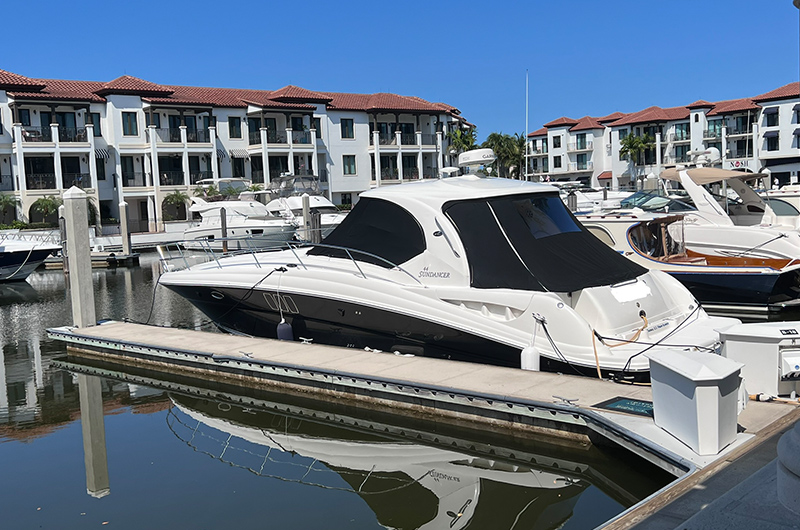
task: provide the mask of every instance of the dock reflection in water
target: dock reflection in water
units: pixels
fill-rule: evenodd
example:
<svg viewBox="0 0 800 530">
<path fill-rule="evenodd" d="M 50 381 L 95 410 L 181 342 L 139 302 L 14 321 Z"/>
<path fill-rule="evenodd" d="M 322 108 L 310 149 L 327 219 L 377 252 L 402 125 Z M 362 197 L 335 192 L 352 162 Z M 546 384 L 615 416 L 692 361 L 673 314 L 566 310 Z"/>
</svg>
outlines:
<svg viewBox="0 0 800 530">
<path fill-rule="evenodd" d="M 109 523 L 112 528 L 422 528 L 557 528 L 574 529 L 593 528 L 665 485 L 672 477 L 624 453 L 522 435 L 516 439 L 449 426 L 400 422 L 366 411 L 315 402 L 287 402 L 285 396 L 253 395 L 197 383 L 164 381 L 114 368 L 86 370 L 54 359 L 65 354 L 64 345 L 46 339 L 44 329 L 70 324 L 69 296 L 60 270 L 34 274 L 27 283 L 0 288 L 0 504 L 2 528 L 85 528 Z M 157 263 L 143 255 L 142 268 L 93 271 L 99 318 L 148 320 Z M 157 288 L 152 323 L 199 327 L 206 319 L 181 299 Z"/>
</svg>

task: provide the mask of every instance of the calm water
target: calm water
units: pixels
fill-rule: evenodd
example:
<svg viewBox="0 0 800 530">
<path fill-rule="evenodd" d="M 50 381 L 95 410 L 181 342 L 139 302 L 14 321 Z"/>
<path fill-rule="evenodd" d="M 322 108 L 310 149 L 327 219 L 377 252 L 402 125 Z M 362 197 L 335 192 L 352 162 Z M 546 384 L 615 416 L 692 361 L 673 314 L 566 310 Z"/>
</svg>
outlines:
<svg viewBox="0 0 800 530">
<path fill-rule="evenodd" d="M 61 271 L 36 272 L 26 283 L 0 286 L 0 470 L 0 529 L 147 528 L 185 529 L 274 528 L 378 529 L 383 528 L 592 529 L 663 486 L 670 476 L 626 454 L 532 438 L 513 439 L 428 423 L 418 423 L 331 403 L 291 400 L 285 396 L 250 392 L 188 380 L 165 380 L 153 374 L 65 359 L 64 345 L 46 339 L 45 328 L 71 324 L 68 293 Z M 98 318 L 148 320 L 158 262 L 144 255 L 141 268 L 94 271 Z M 158 287 L 151 323 L 202 328 L 206 319 L 178 297 Z"/>
</svg>

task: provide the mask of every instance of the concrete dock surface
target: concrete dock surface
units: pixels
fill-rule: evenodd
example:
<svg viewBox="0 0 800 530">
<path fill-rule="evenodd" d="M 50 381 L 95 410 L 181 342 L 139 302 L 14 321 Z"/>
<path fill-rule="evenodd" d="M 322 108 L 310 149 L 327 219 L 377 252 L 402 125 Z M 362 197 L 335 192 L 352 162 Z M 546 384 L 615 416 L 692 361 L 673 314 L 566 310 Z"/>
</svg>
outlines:
<svg viewBox="0 0 800 530">
<path fill-rule="evenodd" d="M 549 403 L 591 411 L 605 419 L 610 425 L 632 432 L 695 466 L 695 471 L 672 484 L 610 522 L 606 527 L 614 529 L 785 528 L 800 528 L 800 518 L 782 507 L 775 496 L 775 464 L 777 439 L 800 418 L 800 407 L 794 404 L 750 401 L 738 419 L 740 432 L 734 442 L 717 455 L 701 456 L 655 424 L 651 417 L 600 409 L 593 406 L 617 397 L 646 401 L 652 401 L 651 388 L 646 385 L 621 384 L 598 379 L 396 354 L 213 333 L 119 322 L 111 322 L 88 328 L 61 328 L 50 330 L 51 336 L 68 342 L 71 348 L 128 351 L 168 351 L 182 355 L 206 355 L 212 360 L 256 361 L 285 368 L 363 377 L 368 380 L 401 382 L 465 394 L 500 396 L 511 401 Z"/>
</svg>

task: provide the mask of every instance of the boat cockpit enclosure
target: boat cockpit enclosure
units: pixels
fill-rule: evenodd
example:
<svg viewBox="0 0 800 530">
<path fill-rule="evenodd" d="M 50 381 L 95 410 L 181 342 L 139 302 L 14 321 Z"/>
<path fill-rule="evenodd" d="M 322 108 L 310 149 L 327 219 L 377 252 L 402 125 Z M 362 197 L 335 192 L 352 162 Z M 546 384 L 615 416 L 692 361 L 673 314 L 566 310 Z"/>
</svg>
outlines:
<svg viewBox="0 0 800 530">
<path fill-rule="evenodd" d="M 567 209 L 556 192 L 534 192 L 530 193 L 447 201 L 440 208 L 455 227 L 466 253 L 471 287 L 488 289 L 499 288 L 539 291 L 570 292 L 590 287 L 615 284 L 632 280 L 645 273 L 645 269 L 623 257 L 599 240 L 583 227 Z M 352 258 L 387 267 L 392 266 L 367 254 L 376 255 L 394 264 L 400 265 L 424 252 L 427 248 L 425 232 L 417 219 L 401 205 L 382 199 L 367 197 L 361 199 L 337 229 L 324 240 L 325 244 L 357 250 L 368 254 L 353 253 Z M 346 251 L 337 248 L 315 247 L 308 254 L 348 258 Z"/>
</svg>

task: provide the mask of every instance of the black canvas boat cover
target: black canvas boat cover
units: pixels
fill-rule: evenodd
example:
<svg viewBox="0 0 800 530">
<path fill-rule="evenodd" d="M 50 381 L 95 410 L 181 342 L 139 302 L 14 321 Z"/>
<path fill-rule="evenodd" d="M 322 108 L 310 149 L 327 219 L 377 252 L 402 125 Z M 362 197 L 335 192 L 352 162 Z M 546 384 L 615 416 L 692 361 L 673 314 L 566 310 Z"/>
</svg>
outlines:
<svg viewBox="0 0 800 530">
<path fill-rule="evenodd" d="M 324 244 L 358 250 L 379 256 L 395 265 L 399 265 L 420 254 L 426 249 L 425 238 L 421 227 L 417 221 L 407 210 L 396 204 L 385 200 L 372 198 L 362 198 L 336 229 L 323 240 Z M 314 247 L 308 254 L 336 257 L 347 257 L 347 253 L 340 249 L 321 247 Z M 389 268 L 393 266 L 383 261 L 354 251 L 351 256 L 357 260 L 371 263 Z"/>
<path fill-rule="evenodd" d="M 466 251 L 471 273 L 471 286 L 477 288 L 502 288 L 562 292 L 571 292 L 594 286 L 610 285 L 634 279 L 648 271 L 622 256 L 587 231 L 566 208 L 557 193 L 536 193 L 528 195 L 518 195 L 451 202 L 444 205 L 443 210 L 456 226 Z"/>
</svg>

